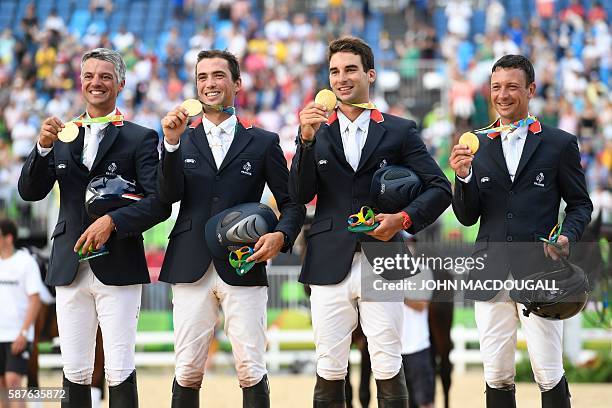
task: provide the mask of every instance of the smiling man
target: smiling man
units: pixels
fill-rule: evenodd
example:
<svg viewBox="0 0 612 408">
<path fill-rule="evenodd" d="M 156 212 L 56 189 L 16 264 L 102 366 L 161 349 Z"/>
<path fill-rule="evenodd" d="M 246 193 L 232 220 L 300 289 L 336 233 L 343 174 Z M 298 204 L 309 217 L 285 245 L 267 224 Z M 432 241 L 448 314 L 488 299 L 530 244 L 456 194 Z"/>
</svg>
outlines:
<svg viewBox="0 0 612 408">
<path fill-rule="evenodd" d="M 480 147 L 474 155 L 466 145 L 454 145 L 449 161 L 456 175 L 453 203 L 454 212 L 461 223 L 469 226 L 481 221 L 475 249 L 482 256 L 488 256 L 488 266 L 481 270 L 471 270 L 469 279 L 476 281 L 504 280 L 511 274 L 514 279 L 522 279 L 529 275 L 533 265 L 542 265 L 540 258 L 546 256 L 555 260 L 570 253 L 570 244 L 579 240 L 590 219 L 593 207 L 588 195 L 576 137 L 560 130 L 543 125 L 529 113 L 529 101 L 535 94 L 536 89 L 534 69 L 530 61 L 521 55 L 505 55 L 493 65 L 490 85 L 491 99 L 499 117 L 491 126 L 477 131 Z M 563 322 L 545 319 L 532 314 L 527 318 L 523 313 L 523 306 L 513 301 L 507 291 L 482 290 L 466 293 L 475 301 L 475 317 L 479 332 L 486 385 L 486 407 L 503 408 L 515 407 L 514 364 L 517 326 L 520 322 L 525 335 L 535 379 L 541 390 L 542 408 L 570 407 L 568 386 L 564 376 L 562 357 Z M 538 243 L 538 237 L 547 237 L 557 222 L 561 198 L 566 202 L 565 218 L 555 246 L 543 244 L 543 252 Z M 513 244 L 517 242 L 535 242 L 534 247 Z"/>
<path fill-rule="evenodd" d="M 138 403 L 134 355 L 136 330 L 141 298 L 142 283 L 150 283 L 141 233 L 170 216 L 170 206 L 162 204 L 156 197 L 156 170 L 158 162 L 158 137 L 155 131 L 124 120 L 116 105 L 117 96 L 124 87 L 126 66 L 121 56 L 117 51 L 101 48 L 85 52 L 81 64 L 82 94 L 86 102 L 86 111 L 74 121 L 80 125 L 76 139 L 69 144 L 58 140 L 58 134 L 66 125 L 55 116 L 44 119 L 36 145 L 24 164 L 18 184 L 20 194 L 25 201 L 42 200 L 58 181 L 60 193 L 60 206 L 58 222 L 52 234 L 53 243 L 46 283 L 56 286 L 56 303 L 65 385 L 69 390 L 69 401 L 62 401 L 62 407 L 91 407 L 90 385 L 92 380 L 96 332 L 100 324 L 104 344 L 105 372 L 109 387 L 110 407 L 136 407 Z M 94 220 L 88 216 L 85 206 L 86 187 L 93 178 L 103 176 L 120 176 L 132 182 L 144 197 L 133 204 L 113 210 Z M 100 250 L 103 245 L 109 250 L 107 255 L 80 261 L 78 251 Z"/>
<path fill-rule="evenodd" d="M 361 302 L 361 242 L 401 241 L 400 232 L 404 230 L 414 234 L 432 223 L 449 206 L 451 197 L 450 184 L 423 144 L 414 122 L 379 112 L 370 102 L 370 87 L 375 81 L 374 57 L 371 48 L 359 38 L 346 37 L 331 42 L 328 49 L 329 81 L 334 94 L 342 101 L 328 118 L 325 106 L 311 102 L 301 111 L 297 151 L 292 164 L 290 184 L 295 201 L 306 204 L 317 196 L 316 211 L 312 225 L 307 234 L 307 251 L 299 280 L 311 287 L 312 321 L 315 335 L 317 379 L 313 399 L 315 407 L 337 408 L 345 406 L 344 379 L 346 375 L 352 333 L 359 321 L 368 341 L 373 373 L 376 380 L 379 407 L 403 407 L 408 405 L 407 389 L 402 368 L 401 344 L 403 302 Z M 370 188 L 374 172 L 385 165 L 399 165 L 409 167 L 419 176 L 423 185 L 422 193 L 400 213 L 376 215 L 379 226 L 365 235 L 347 231 L 347 217 L 370 202 Z"/>
<path fill-rule="evenodd" d="M 199 52 L 196 68 L 196 84 L 199 100 L 204 106 L 203 116 L 194 120 L 188 127 L 188 111 L 182 106 L 177 107 L 163 118 L 164 150 L 158 177 L 160 197 L 168 203 L 181 201 L 180 211 L 168 245 L 159 280 L 172 283 L 176 363 L 172 402 L 172 408 L 191 408 L 199 406 L 199 390 L 203 380 L 208 353 L 218 318 L 218 310 L 221 305 L 225 319 L 224 329 L 231 342 L 239 384 L 243 391 L 243 408 L 265 408 L 270 406 L 267 373 L 264 357 L 266 342 L 267 279 L 264 263 L 279 253 L 290 249 L 301 228 L 306 208 L 291 202 L 288 190 L 288 168 L 276 134 L 251 126 L 234 115 L 234 97 L 241 87 L 239 64 L 235 56 L 225 51 L 211 50 Z M 249 259 L 258 262 L 247 274 L 239 276 L 226 259 L 213 258 L 205 242 L 205 225 L 210 217 L 238 204 L 260 202 L 266 182 L 272 192 L 282 217 L 273 232 L 261 236 L 255 245 L 255 252 Z"/>
</svg>

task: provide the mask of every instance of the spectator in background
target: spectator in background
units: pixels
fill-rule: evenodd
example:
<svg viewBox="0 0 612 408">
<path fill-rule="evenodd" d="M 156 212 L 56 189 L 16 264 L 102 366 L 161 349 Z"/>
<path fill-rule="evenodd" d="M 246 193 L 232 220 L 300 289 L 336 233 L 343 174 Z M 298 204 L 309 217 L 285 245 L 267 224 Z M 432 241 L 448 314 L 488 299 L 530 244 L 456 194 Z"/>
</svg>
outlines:
<svg viewBox="0 0 612 408">
<path fill-rule="evenodd" d="M 36 47 L 36 43 L 38 32 L 38 20 L 36 16 L 36 11 L 34 3 L 29 3 L 26 7 L 25 14 L 21 21 L 21 29 L 24 34 L 24 38 L 25 46 L 28 52 L 32 54 L 34 53 Z"/>
<path fill-rule="evenodd" d="M 34 325 L 40 306 L 39 292 L 42 284 L 37 263 L 28 252 L 24 250 L 16 251 L 17 229 L 15 223 L 7 219 L 0 219 L 0 367 L 0 390 L 20 388 L 24 386 L 23 379 L 27 373 L 31 344 L 34 338 Z M 10 407 L 25 408 L 25 404 L 21 402 L 11 403 Z"/>
<path fill-rule="evenodd" d="M 11 134 L 13 153 L 18 159 L 24 160 L 28 155 L 34 146 L 37 134 L 37 128 L 30 122 L 30 114 L 27 110 L 20 113 L 19 119 L 12 129 Z"/>
<path fill-rule="evenodd" d="M 601 3 L 601 2 L 598 1 L 594 3 L 589 11 L 588 16 L 588 21 L 593 24 L 599 21 L 607 21 L 608 16 L 606 11 L 603 7 Z"/>
<path fill-rule="evenodd" d="M 64 20 L 57 14 L 57 10 L 53 8 L 47 17 L 43 26 L 44 29 L 49 36 L 49 42 L 52 48 L 57 49 L 60 43 L 62 35 L 66 33 L 66 28 Z"/>
<path fill-rule="evenodd" d="M 49 36 L 47 33 L 43 38 L 41 47 L 37 51 L 35 57 L 35 62 L 37 66 L 37 72 L 36 77 L 37 79 L 36 88 L 38 92 L 43 92 L 47 93 L 48 89 L 46 85 L 46 81 L 51 75 L 55 66 L 57 55 L 56 49 L 51 46 Z"/>
<path fill-rule="evenodd" d="M 119 30 L 112 39 L 112 44 L 117 51 L 123 52 L 134 45 L 135 39 L 134 35 L 126 29 L 125 25 L 122 25 Z"/>
<path fill-rule="evenodd" d="M 506 12 L 504 7 L 502 3 L 498 0 L 493 0 L 489 2 L 486 11 L 486 33 L 498 33 L 502 27 L 502 25 L 505 20 L 505 16 Z"/>
<path fill-rule="evenodd" d="M 89 7 L 92 14 L 98 13 L 102 13 L 106 16 L 108 16 L 112 13 L 113 9 L 113 4 L 112 0 L 90 0 Z"/>
<path fill-rule="evenodd" d="M 470 19 L 472 15 L 472 8 L 469 1 L 463 0 L 450 0 L 446 6 L 445 13 L 448 19 L 448 26 L 447 28 L 449 33 L 461 37 L 465 37 L 469 34 L 470 28 Z"/>
</svg>

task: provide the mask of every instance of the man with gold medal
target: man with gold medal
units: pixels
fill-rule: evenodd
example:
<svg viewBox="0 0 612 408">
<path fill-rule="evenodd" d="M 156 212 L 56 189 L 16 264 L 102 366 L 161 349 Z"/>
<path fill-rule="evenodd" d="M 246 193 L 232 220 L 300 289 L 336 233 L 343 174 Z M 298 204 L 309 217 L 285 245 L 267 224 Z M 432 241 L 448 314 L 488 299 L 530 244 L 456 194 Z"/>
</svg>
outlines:
<svg viewBox="0 0 612 408">
<path fill-rule="evenodd" d="M 198 54 L 195 76 L 198 99 L 187 100 L 166 115 L 162 120 L 164 143 L 158 178 L 159 197 L 167 203 L 181 202 L 179 213 L 172 232 L 159 279 L 172 284 L 176 363 L 171 406 L 175 408 L 195 408 L 199 406 L 199 393 L 204 377 L 209 347 L 213 338 L 220 306 L 224 314 L 224 329 L 232 346 L 238 380 L 243 396 L 243 408 L 270 408 L 269 388 L 265 361 L 267 297 L 266 261 L 290 249 L 301 228 L 305 214 L 305 208 L 291 201 L 288 190 L 288 168 L 276 134 L 250 125 L 235 115 L 234 100 L 242 85 L 238 60 L 229 51 L 205 50 Z M 281 215 L 275 229 L 258 237 L 248 262 L 256 261 L 249 273 L 240 273 L 230 264 L 227 254 L 223 260 L 205 238 L 206 223 L 215 215 L 241 204 L 260 202 L 265 184 L 269 186 Z M 198 116 L 189 125 L 188 117 Z"/>
<path fill-rule="evenodd" d="M 52 234 L 53 243 L 46 283 L 56 286 L 56 306 L 64 375 L 63 384 L 68 390 L 69 399 L 62 401 L 62 407 L 91 407 L 90 385 L 92 380 L 96 332 L 99 324 L 102 330 L 105 358 L 105 372 L 109 387 L 109 407 L 138 407 L 134 353 L 137 322 L 140 307 L 142 284 L 150 282 L 141 233 L 170 216 L 170 208 L 156 199 L 156 170 L 158 162 L 158 137 L 155 131 L 125 120 L 116 105 L 117 96 L 125 84 L 125 64 L 119 52 L 99 47 L 85 53 L 81 62 L 81 91 L 86 103 L 86 111 L 78 119 L 65 123 L 54 116 L 43 121 L 36 146 L 25 161 L 18 184 L 19 192 L 25 201 L 42 200 L 58 182 L 60 194 L 60 206 L 58 222 Z M 101 184 L 120 179 L 140 192 L 131 204 L 110 210 L 93 220 L 85 200 L 88 184 L 97 179 Z M 104 197 L 96 197 L 98 208 L 107 205 Z"/>
<path fill-rule="evenodd" d="M 468 283 L 507 279 L 510 275 L 515 280 L 526 279 L 541 266 L 563 257 L 568 257 L 572 244 L 579 240 L 590 219 L 593 207 L 588 194 L 576 137 L 561 130 L 545 126 L 529 113 L 529 101 L 535 94 L 536 89 L 534 69 L 530 61 L 522 55 L 505 55 L 494 64 L 490 83 L 491 100 L 499 117 L 491 126 L 464 135 L 452 150 L 449 161 L 456 175 L 452 207 L 460 223 L 469 226 L 481 221 L 475 247 L 475 256 L 486 257 L 485 269 L 470 271 Z M 563 368 L 562 353 L 563 322 L 525 313 L 525 307 L 511 298 L 513 292 L 488 290 L 467 291 L 466 296 L 475 300 L 475 317 L 479 333 L 486 385 L 486 407 L 509 408 L 516 406 L 514 386 L 516 333 L 519 322 L 525 335 L 534 376 L 540 389 L 543 408 L 566 408 L 570 406 L 569 391 Z M 561 198 L 567 203 L 564 222 L 557 224 Z"/>
<path fill-rule="evenodd" d="M 347 371 L 351 334 L 359 321 L 368 341 L 373 373 L 376 380 L 378 407 L 408 407 L 406 383 L 402 368 L 401 339 L 404 306 L 401 301 L 363 302 L 361 294 L 361 242 L 401 241 L 401 230 L 414 234 L 433 222 L 449 206 L 451 197 L 450 184 L 423 144 L 414 122 L 379 112 L 370 100 L 370 87 L 376 79 L 372 49 L 359 38 L 347 37 L 331 42 L 328 51 L 330 90 L 321 94 L 301 111 L 297 151 L 291 167 L 290 186 L 295 201 L 306 204 L 317 196 L 316 212 L 310 229 L 307 234 L 307 251 L 299 281 L 311 287 L 311 306 L 316 349 L 316 382 L 313 399 L 314 407 L 345 407 L 344 381 Z M 347 217 L 369 203 L 372 180 L 375 170 L 388 165 L 408 166 L 419 176 L 424 190 L 414 201 L 397 213 L 375 215 L 376 228 L 366 232 L 352 232 L 347 229 Z M 336 107 L 336 96 L 340 102 Z"/>
</svg>

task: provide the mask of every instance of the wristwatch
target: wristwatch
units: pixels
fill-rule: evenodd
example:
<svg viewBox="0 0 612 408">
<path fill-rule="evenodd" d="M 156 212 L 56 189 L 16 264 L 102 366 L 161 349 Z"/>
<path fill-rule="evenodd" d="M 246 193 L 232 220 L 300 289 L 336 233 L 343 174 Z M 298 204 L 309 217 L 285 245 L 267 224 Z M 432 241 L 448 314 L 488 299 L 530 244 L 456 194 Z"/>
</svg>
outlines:
<svg viewBox="0 0 612 408">
<path fill-rule="evenodd" d="M 284 238 L 283 242 L 283 246 L 282 249 L 288 249 L 290 246 L 290 240 L 288 236 L 285 232 L 281 231 L 279 232 L 282 232 Z"/>
<path fill-rule="evenodd" d="M 412 223 L 410 216 L 404 211 L 403 211 L 399 213 L 401 214 L 403 218 L 403 222 L 402 226 L 403 230 L 406 230 L 411 227 Z"/>
<path fill-rule="evenodd" d="M 26 338 L 27 338 L 28 330 L 26 329 L 24 329 L 20 331 L 20 335 Z"/>
</svg>

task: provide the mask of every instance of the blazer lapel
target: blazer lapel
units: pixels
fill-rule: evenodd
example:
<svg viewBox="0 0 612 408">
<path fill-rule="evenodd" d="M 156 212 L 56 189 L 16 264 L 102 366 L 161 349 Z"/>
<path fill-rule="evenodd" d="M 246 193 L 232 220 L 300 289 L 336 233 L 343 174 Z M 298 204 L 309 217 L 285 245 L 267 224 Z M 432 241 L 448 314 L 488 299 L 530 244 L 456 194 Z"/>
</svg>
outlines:
<svg viewBox="0 0 612 408">
<path fill-rule="evenodd" d="M 510 178 L 502 148 L 501 137 L 499 136 L 493 139 L 489 139 L 486 148 L 486 156 L 490 157 L 491 159 L 496 165 L 498 172 L 501 176 L 500 183 L 506 190 L 510 190 L 512 182 Z"/>
<path fill-rule="evenodd" d="M 115 141 L 118 135 L 119 131 L 118 127 L 114 125 L 109 123 L 107 127 L 104 130 L 104 135 L 101 140 L 99 145 L 97 154 L 93 164 L 90 171 L 91 173 L 98 166 L 104 157 L 108 152 L 110 148 Z"/>
<path fill-rule="evenodd" d="M 339 122 L 340 121 L 336 120 L 327 126 L 328 139 L 337 158 L 340 164 L 352 172 L 354 171 L 350 164 L 347 162 L 346 157 L 344 150 L 341 136 L 340 131 Z"/>
<path fill-rule="evenodd" d="M 218 171 L 220 172 L 230 164 L 236 157 L 247 145 L 253 137 L 250 131 L 249 133 L 240 122 L 237 122 L 236 130 L 234 136 L 233 140 L 228 151 L 225 156 L 223 161 Z"/>
<path fill-rule="evenodd" d="M 199 124 L 194 130 L 194 135 L 193 142 L 197 149 L 198 149 L 209 164 L 216 172 L 217 168 L 212 151 L 208 142 L 207 136 L 205 132 L 203 124 Z"/>
<path fill-rule="evenodd" d="M 534 133 L 530 130 L 528 133 L 517 169 L 514 179 L 515 184 L 521 173 L 539 145 L 542 138 L 540 133 Z"/>
<path fill-rule="evenodd" d="M 386 130 L 381 124 L 373 120 L 370 120 L 368 132 L 366 140 L 362 150 L 360 159 L 357 171 L 361 170 L 376 148 L 380 142 Z"/>
<path fill-rule="evenodd" d="M 73 142 L 69 144 L 71 154 L 74 161 L 81 170 L 88 171 L 86 167 L 83 163 L 82 158 L 84 143 L 84 127 L 79 127 L 79 133 L 77 137 Z"/>
</svg>

